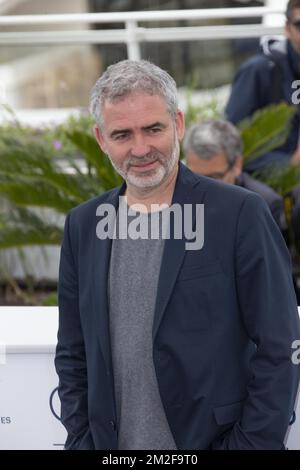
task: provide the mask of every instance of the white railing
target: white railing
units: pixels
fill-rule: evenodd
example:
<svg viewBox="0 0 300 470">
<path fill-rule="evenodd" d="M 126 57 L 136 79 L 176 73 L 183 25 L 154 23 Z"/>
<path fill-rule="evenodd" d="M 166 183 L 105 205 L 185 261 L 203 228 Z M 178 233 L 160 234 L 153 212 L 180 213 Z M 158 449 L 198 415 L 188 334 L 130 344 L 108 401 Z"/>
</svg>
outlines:
<svg viewBox="0 0 300 470">
<path fill-rule="evenodd" d="M 0 16 L 0 26 L 57 25 L 69 25 L 123 23 L 124 29 L 103 30 L 84 30 L 76 29 L 72 30 L 15 32 L 0 32 L 0 46 L 6 44 L 84 44 L 105 44 L 126 43 L 127 51 L 129 59 L 140 59 L 140 42 L 161 42 L 224 39 L 255 37 L 259 37 L 266 34 L 277 35 L 283 33 L 283 26 L 272 26 L 265 24 L 264 20 L 268 15 L 283 14 L 284 4 L 281 8 L 257 7 L 180 10 L 100 13 L 63 14 L 43 15 Z M 167 27 L 148 28 L 139 26 L 139 22 L 147 23 L 152 21 L 167 22 L 178 20 L 192 21 L 246 18 L 258 18 L 262 18 L 262 23 L 247 25 L 221 25 L 201 26 Z"/>
</svg>

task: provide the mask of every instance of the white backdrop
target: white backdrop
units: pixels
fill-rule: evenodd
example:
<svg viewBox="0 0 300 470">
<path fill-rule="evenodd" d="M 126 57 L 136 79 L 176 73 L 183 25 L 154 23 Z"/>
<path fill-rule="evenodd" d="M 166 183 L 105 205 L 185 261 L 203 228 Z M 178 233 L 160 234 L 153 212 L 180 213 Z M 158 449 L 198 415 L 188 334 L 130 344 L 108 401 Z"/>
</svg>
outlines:
<svg viewBox="0 0 300 470">
<path fill-rule="evenodd" d="M 57 387 L 58 381 L 54 366 L 54 357 L 58 320 L 58 307 L 0 307 L 0 340 L 2 344 L 0 362 L 0 449 L 51 449 L 55 450 L 62 449 L 66 438 L 66 432 L 61 424 L 52 413 L 50 405 L 50 397 L 53 390 Z M 60 414 L 59 399 L 55 393 L 52 401 L 55 413 Z"/>
</svg>

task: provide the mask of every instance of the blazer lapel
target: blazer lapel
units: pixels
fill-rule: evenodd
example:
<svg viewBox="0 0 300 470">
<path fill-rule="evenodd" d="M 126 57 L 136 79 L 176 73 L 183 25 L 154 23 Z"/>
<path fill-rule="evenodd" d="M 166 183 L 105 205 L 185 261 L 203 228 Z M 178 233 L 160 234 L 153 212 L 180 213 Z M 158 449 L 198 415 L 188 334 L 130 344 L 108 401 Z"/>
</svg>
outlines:
<svg viewBox="0 0 300 470">
<path fill-rule="evenodd" d="M 171 235 L 170 239 L 166 239 L 163 254 L 160 271 L 157 292 L 152 333 L 152 339 L 154 341 L 166 307 L 171 294 L 185 254 L 185 244 L 188 241 L 184 235 L 184 231 L 181 239 L 176 239 L 172 237 L 172 229 L 170 230 Z M 179 166 L 179 171 L 173 195 L 172 204 L 179 204 L 182 208 L 183 215 L 183 204 L 192 204 L 193 209 L 192 227 L 195 228 L 196 214 L 194 205 L 203 203 L 204 193 L 198 189 L 196 199 L 193 187 L 199 184 L 199 179 L 184 165 L 180 161 Z"/>
<path fill-rule="evenodd" d="M 109 236 L 101 241 L 96 234 L 96 227 L 95 225 L 93 242 L 94 244 L 92 252 L 93 254 L 93 286 L 94 318 L 94 323 L 98 336 L 107 371 L 109 374 L 112 369 L 110 341 L 109 318 L 108 289 L 108 283 L 110 256 L 111 252 L 112 240 Z M 122 187 L 112 192 L 109 196 L 103 203 L 113 205 L 116 212 L 119 204 L 119 197 L 125 189 L 125 183 Z M 96 224 L 101 220 L 95 214 Z"/>
</svg>

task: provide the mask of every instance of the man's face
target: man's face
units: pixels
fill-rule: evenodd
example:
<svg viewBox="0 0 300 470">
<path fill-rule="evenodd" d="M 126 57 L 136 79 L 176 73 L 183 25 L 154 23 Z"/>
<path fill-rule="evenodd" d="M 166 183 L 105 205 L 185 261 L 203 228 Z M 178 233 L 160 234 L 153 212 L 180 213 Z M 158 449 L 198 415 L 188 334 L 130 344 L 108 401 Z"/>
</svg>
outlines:
<svg viewBox="0 0 300 470">
<path fill-rule="evenodd" d="M 209 160 L 201 159 L 198 155 L 191 151 L 188 151 L 186 158 L 188 167 L 195 173 L 214 178 L 223 181 L 227 183 L 234 184 L 236 179 L 241 173 L 241 159 L 238 159 L 235 164 L 231 167 L 228 162 L 224 154 L 222 153 L 217 154 L 210 159 Z"/>
<path fill-rule="evenodd" d="M 179 156 L 179 144 L 178 140 L 182 139 L 184 131 L 184 121 L 183 114 L 178 110 L 175 121 L 168 112 L 164 99 L 157 95 L 150 95 L 142 93 L 136 93 L 116 102 L 105 101 L 103 108 L 103 126 L 95 128 L 96 138 L 101 148 L 109 157 L 114 167 L 125 180 L 128 186 L 132 185 L 137 188 L 145 190 L 160 186 L 176 170 Z"/>
<path fill-rule="evenodd" d="M 300 55 L 300 8 L 295 8 L 292 13 L 292 17 L 286 23 L 285 29 L 286 33 L 286 34 L 292 45 L 297 54 Z"/>
</svg>

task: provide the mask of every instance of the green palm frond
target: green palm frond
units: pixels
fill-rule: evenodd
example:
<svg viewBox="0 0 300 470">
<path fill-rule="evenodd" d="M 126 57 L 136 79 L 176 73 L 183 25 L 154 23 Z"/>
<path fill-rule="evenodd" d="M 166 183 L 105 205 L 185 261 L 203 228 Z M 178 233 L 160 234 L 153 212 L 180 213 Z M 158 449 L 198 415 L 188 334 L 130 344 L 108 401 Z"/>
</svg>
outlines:
<svg viewBox="0 0 300 470">
<path fill-rule="evenodd" d="M 33 184 L 32 180 L 29 182 L 21 178 L 17 181 L 1 181 L 1 175 L 0 178 L 0 194 L 18 206 L 21 207 L 33 206 L 38 207 L 47 207 L 55 209 L 59 212 L 66 213 L 82 200 L 69 197 L 66 197 L 63 191 L 58 190 L 50 184 L 41 181 L 37 181 Z"/>
<path fill-rule="evenodd" d="M 300 184 L 300 168 L 297 166 L 285 165 L 284 167 L 269 169 L 268 172 L 264 172 L 258 175 L 258 178 L 266 184 L 274 189 L 278 193 L 283 196 L 291 192 L 294 188 Z"/>
<path fill-rule="evenodd" d="M 71 175 L 67 174 L 51 156 L 44 152 L 40 144 L 32 145 L 25 147 L 13 145 L 10 147 L 0 151 L 0 176 L 13 177 L 17 177 L 27 178 L 29 184 L 35 185 L 37 181 L 44 180 L 70 196 L 76 201 L 82 202 L 87 195 L 85 191 L 83 193 L 83 178 L 75 178 Z"/>
<path fill-rule="evenodd" d="M 41 305 L 44 306 L 57 306 L 58 304 L 58 294 L 57 292 L 53 292 L 49 294 L 48 294 L 46 298 L 43 300 Z"/>
<path fill-rule="evenodd" d="M 30 245 L 60 244 L 62 239 L 62 228 L 53 224 L 34 212 L 34 208 L 42 215 L 41 208 L 52 209 L 57 213 L 65 214 L 73 207 L 119 184 L 121 180 L 111 165 L 109 159 L 103 154 L 94 138 L 88 133 L 87 128 L 79 129 L 73 121 L 71 129 L 60 127 L 59 132 L 63 142 L 70 142 L 68 149 L 73 148 L 73 154 L 76 159 L 64 156 L 62 147 L 62 158 L 57 158 L 56 150 L 49 145 L 49 138 L 44 141 L 41 134 L 34 134 L 29 130 L 23 128 L 19 123 L 14 127 L 8 127 L 8 133 L 2 128 L 0 134 L 0 195 L 11 207 L 10 211 L 5 210 L 0 216 L 0 249 L 19 247 Z"/>
<path fill-rule="evenodd" d="M 5 249 L 31 245 L 59 245 L 61 242 L 63 234 L 63 229 L 48 222 L 44 221 L 40 217 L 29 210 L 24 208 L 18 208 L 14 207 L 9 213 L 4 213 L 0 214 L 0 249 Z"/>
<path fill-rule="evenodd" d="M 72 132 L 67 132 L 66 135 L 70 140 L 78 149 L 84 156 L 91 167 L 92 166 L 95 170 L 97 175 L 103 187 L 107 190 L 112 189 L 112 188 L 121 184 L 122 180 L 121 178 L 111 165 L 110 161 L 107 156 L 103 153 L 99 146 L 94 137 L 85 132 L 77 130 L 73 130 Z"/>
<path fill-rule="evenodd" d="M 240 122 L 238 125 L 244 145 L 244 161 L 246 162 L 254 159 L 282 145 L 286 140 L 289 134 L 292 119 L 297 111 L 296 107 L 288 105 L 285 103 L 279 103 L 281 104 L 272 105 L 258 111 L 252 116 Z"/>
</svg>

